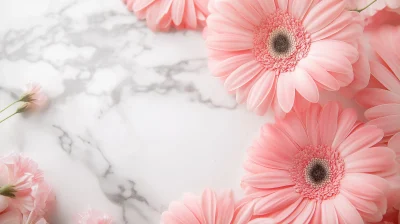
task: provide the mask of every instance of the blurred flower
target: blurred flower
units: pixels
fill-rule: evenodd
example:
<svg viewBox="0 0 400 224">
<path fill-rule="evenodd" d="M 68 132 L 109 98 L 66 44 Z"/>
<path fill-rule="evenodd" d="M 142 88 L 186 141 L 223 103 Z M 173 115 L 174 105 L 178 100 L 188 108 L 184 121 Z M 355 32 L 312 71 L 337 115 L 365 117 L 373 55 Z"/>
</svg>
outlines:
<svg viewBox="0 0 400 224">
<path fill-rule="evenodd" d="M 27 111 L 34 111 L 39 110 L 43 108 L 47 105 L 48 101 L 48 97 L 47 96 L 42 90 L 41 86 L 35 83 L 31 83 L 27 85 L 26 90 L 22 97 L 21 96 L 20 102 L 25 102 L 25 104 L 20 107 L 17 112 L 19 113 Z"/>
</svg>

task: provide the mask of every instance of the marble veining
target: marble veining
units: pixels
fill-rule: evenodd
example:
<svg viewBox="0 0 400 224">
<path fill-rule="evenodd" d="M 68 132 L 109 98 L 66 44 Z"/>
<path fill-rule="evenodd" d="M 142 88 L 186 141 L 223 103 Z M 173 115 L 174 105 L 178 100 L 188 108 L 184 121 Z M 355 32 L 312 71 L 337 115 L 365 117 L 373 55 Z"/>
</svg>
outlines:
<svg viewBox="0 0 400 224">
<path fill-rule="evenodd" d="M 179 200 L 184 192 L 200 193 L 205 186 L 217 189 L 233 188 L 240 197 L 240 178 L 243 173 L 242 164 L 247 148 L 263 123 L 272 121 L 272 115 L 260 117 L 246 111 L 245 107 L 237 105 L 233 97 L 226 93 L 220 81 L 212 77 L 207 67 L 206 50 L 200 32 L 184 31 L 165 33 L 154 33 L 126 9 L 120 0 L 16 0 L 0 2 L 0 107 L 5 106 L 19 97 L 25 84 L 31 81 L 40 83 L 51 99 L 51 104 L 44 113 L 15 117 L 2 124 L 0 130 L 1 153 L 16 151 L 24 153 L 37 161 L 57 193 L 58 205 L 57 212 L 51 223 L 62 224 L 73 223 L 74 215 L 90 207 L 110 213 L 118 223 L 131 224 L 159 223 L 161 214 L 172 200 Z"/>
</svg>

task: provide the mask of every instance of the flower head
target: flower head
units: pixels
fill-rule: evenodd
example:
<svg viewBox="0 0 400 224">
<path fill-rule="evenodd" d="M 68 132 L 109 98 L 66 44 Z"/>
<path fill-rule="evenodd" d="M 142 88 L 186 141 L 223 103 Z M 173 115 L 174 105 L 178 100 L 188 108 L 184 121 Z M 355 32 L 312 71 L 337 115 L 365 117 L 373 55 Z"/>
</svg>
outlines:
<svg viewBox="0 0 400 224">
<path fill-rule="evenodd" d="M 78 218 L 77 224 L 112 224 L 113 222 L 112 218 L 108 215 L 99 211 L 92 210 L 90 209 L 84 213 L 80 214 Z"/>
<path fill-rule="evenodd" d="M 190 194 L 185 195 L 182 202 L 172 202 L 170 205 L 168 210 L 162 214 L 162 222 L 165 224 L 208 224 L 212 223 L 225 224 L 243 223 L 254 224 L 259 223 L 268 224 L 272 224 L 276 223 L 272 219 L 266 218 L 255 218 L 252 216 L 253 206 L 250 204 L 238 206 L 235 206 L 235 202 L 231 191 L 226 191 L 221 194 L 218 194 L 210 189 L 206 189 L 200 197 Z"/>
<path fill-rule="evenodd" d="M 352 109 L 341 109 L 338 103 L 332 102 L 323 107 L 317 104 L 313 104 L 303 113 L 289 112 L 285 118 L 272 125 L 268 124 L 263 127 L 260 136 L 248 152 L 249 157 L 245 164 L 245 169 L 249 172 L 243 179 L 242 185 L 245 190 L 246 197 L 254 200 L 254 214 L 261 216 L 268 215 L 279 223 L 344 223 L 361 224 L 365 222 L 378 222 L 386 212 L 388 196 L 390 189 L 398 184 L 399 172 L 394 150 L 384 146 L 375 146 L 383 138 L 383 131 L 375 126 L 363 124 L 357 121 L 356 111 Z"/>
<path fill-rule="evenodd" d="M 288 112 L 295 106 L 303 105 L 303 102 L 317 102 L 319 98 L 319 88 L 335 91 L 350 84 L 354 79 L 353 64 L 358 61 L 359 57 L 358 41 L 361 36 L 363 23 L 358 13 L 347 11 L 342 0 L 317 1 L 309 0 L 256 0 L 252 1 L 244 0 L 216 0 L 209 3 L 210 15 L 207 20 L 207 31 L 205 35 L 207 46 L 209 50 L 209 63 L 212 73 L 223 80 L 228 91 L 235 93 L 238 103 L 247 102 L 248 108 L 260 114 L 264 114 L 268 108 L 273 107 L 276 113 L 280 115 Z"/>
<path fill-rule="evenodd" d="M 154 31 L 168 31 L 172 27 L 179 29 L 195 29 L 204 26 L 208 12 L 207 5 L 209 0 L 124 0 L 124 3 L 127 5 L 128 9 L 134 11 L 136 15 L 140 19 L 146 19 L 148 27 L 149 27 Z"/>
<path fill-rule="evenodd" d="M 27 85 L 25 93 L 23 95 L 20 100 L 21 102 L 25 102 L 25 104 L 19 108 L 19 112 L 32 111 L 38 110 L 43 108 L 47 105 L 48 101 L 48 97 L 47 96 L 42 90 L 41 86 L 35 83 L 31 83 Z"/>
<path fill-rule="evenodd" d="M 374 52 L 374 58 L 370 59 L 372 77 L 374 77 L 370 87 L 360 92 L 356 97 L 357 102 L 368 109 L 365 114 L 366 118 L 369 120 L 369 124 L 378 126 L 380 128 L 385 132 L 385 136 L 390 137 L 399 132 L 400 132 L 400 53 L 400 47 L 398 44 L 400 40 L 400 26 L 390 26 L 386 25 L 371 32 L 371 38 L 370 43 Z"/>
</svg>

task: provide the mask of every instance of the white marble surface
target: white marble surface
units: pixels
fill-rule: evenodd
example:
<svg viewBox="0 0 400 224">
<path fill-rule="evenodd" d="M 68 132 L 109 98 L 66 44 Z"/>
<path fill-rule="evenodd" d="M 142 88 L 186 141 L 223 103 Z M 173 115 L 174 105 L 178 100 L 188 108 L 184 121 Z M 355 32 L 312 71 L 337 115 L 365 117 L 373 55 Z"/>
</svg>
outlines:
<svg viewBox="0 0 400 224">
<path fill-rule="evenodd" d="M 89 207 L 105 211 L 114 216 L 118 223 L 131 224 L 159 223 L 160 215 L 167 207 L 171 200 L 179 199 L 183 192 L 200 192 L 204 187 L 223 188 L 233 188 L 240 194 L 240 180 L 245 151 L 263 123 L 272 120 L 272 116 L 259 117 L 249 112 L 242 106 L 237 106 L 233 98 L 224 91 L 221 83 L 209 75 L 204 44 L 199 32 L 152 33 L 126 9 L 120 0 L 0 0 L 0 107 L 18 98 L 26 82 L 34 81 L 41 83 L 51 99 L 51 104 L 47 111 L 38 115 L 15 117 L 0 125 L 1 154 L 13 151 L 23 152 L 37 161 L 57 193 L 58 203 L 58 215 L 51 223 L 60 224 L 71 223 L 75 214 Z"/>
</svg>

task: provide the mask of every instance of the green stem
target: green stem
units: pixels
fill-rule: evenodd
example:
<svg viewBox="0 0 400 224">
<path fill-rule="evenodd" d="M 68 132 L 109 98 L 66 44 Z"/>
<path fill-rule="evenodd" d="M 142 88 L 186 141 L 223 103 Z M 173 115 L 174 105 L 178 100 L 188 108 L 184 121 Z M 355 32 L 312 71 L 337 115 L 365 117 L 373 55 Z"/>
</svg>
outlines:
<svg viewBox="0 0 400 224">
<path fill-rule="evenodd" d="M 15 104 L 21 101 L 19 100 L 16 101 L 12 103 L 6 107 L 4 109 L 0 110 L 0 114 L 1 113 L 9 108 Z"/>
<path fill-rule="evenodd" d="M 373 1 L 369 4 L 363 8 L 361 9 L 357 9 L 351 10 L 349 11 L 354 11 L 359 12 L 359 13 L 363 11 L 369 7 L 377 1 L 378 0 L 375 0 Z"/>
<path fill-rule="evenodd" d="M 5 121 L 13 116 L 19 112 L 17 111 L 15 112 L 2 120 L 0 122 L 1 123 Z"/>
</svg>

